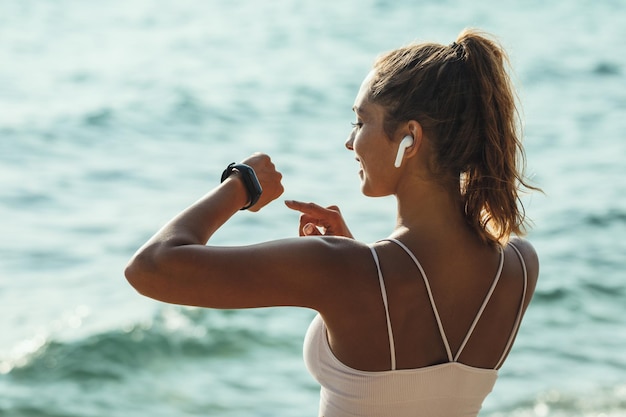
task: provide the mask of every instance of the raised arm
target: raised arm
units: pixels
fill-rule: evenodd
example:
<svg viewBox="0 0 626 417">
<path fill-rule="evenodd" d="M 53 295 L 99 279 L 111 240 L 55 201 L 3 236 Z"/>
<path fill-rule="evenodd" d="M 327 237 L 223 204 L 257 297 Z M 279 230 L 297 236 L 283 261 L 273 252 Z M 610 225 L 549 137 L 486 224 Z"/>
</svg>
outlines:
<svg viewBox="0 0 626 417">
<path fill-rule="evenodd" d="M 219 308 L 244 308 L 285 305 L 310 307 L 319 310 L 333 303 L 333 298 L 338 296 L 344 286 L 337 282 L 337 277 L 352 276 L 359 253 L 368 256 L 368 248 L 350 239 L 338 237 L 316 237 L 288 239 L 241 247 L 225 247 L 205 246 L 211 235 L 242 207 L 248 203 L 247 193 L 236 173 L 178 215 L 157 232 L 133 257 L 126 268 L 125 275 L 132 286 L 143 295 L 169 303 Z M 264 191 L 259 201 L 252 209 L 256 211 L 282 194 L 281 177 L 267 155 L 257 154 L 243 161 L 254 169 Z"/>
</svg>

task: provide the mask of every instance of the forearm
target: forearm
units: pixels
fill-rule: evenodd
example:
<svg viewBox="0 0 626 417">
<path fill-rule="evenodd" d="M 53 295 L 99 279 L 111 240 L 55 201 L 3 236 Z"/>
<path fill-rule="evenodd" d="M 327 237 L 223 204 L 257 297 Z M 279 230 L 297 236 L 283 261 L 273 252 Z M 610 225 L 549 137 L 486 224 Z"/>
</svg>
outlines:
<svg viewBox="0 0 626 417">
<path fill-rule="evenodd" d="M 175 217 L 164 226 L 147 242 L 135 253 L 126 267 L 125 274 L 128 280 L 139 292 L 148 294 L 157 287 L 166 285 L 158 279 L 166 279 L 180 267 L 175 251 L 179 247 L 190 245 L 205 245 L 211 236 L 220 227 L 242 207 L 247 204 L 247 192 L 237 175 L 233 175 Z"/>
<path fill-rule="evenodd" d="M 175 217 L 153 236 L 140 251 L 144 248 L 156 244 L 164 244 L 168 246 L 177 246 L 193 244 L 206 244 L 209 239 L 223 224 L 246 204 L 248 200 L 247 192 L 238 174 L 233 174 L 221 184 Z"/>
<path fill-rule="evenodd" d="M 153 237 L 136 252 L 126 267 L 125 274 L 128 280 L 140 293 L 156 299 L 165 300 L 192 300 L 195 295 L 193 287 L 203 283 L 207 275 L 214 273 L 220 276 L 224 272 L 218 258 L 225 253 L 220 249 L 205 246 L 213 234 L 231 217 L 242 208 L 249 206 L 251 194 L 243 180 L 241 172 L 234 170 L 221 184 L 175 217 L 158 231 Z M 257 152 L 242 162 L 251 167 L 263 190 L 255 204 L 249 210 L 257 211 L 281 195 L 283 191 L 281 180 L 282 176 L 275 168 L 269 156 Z"/>
</svg>

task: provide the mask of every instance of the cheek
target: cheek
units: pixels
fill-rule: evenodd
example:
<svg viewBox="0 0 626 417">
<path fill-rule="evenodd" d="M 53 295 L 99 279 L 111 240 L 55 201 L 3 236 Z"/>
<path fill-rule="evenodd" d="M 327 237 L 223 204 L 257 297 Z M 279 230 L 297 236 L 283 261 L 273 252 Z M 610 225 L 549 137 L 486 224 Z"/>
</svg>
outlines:
<svg viewBox="0 0 626 417">
<path fill-rule="evenodd" d="M 363 156 L 364 157 L 372 153 L 372 140 L 365 134 L 361 133 L 357 133 L 354 139 L 353 144 L 353 149 L 355 153 L 359 156 Z"/>
<path fill-rule="evenodd" d="M 378 170 L 386 168 L 387 162 L 393 166 L 393 161 L 389 162 L 390 155 L 389 154 L 389 149 L 377 142 L 378 138 L 363 138 L 363 140 L 355 140 L 354 145 L 354 151 L 356 155 L 367 168 L 378 171 Z"/>
</svg>

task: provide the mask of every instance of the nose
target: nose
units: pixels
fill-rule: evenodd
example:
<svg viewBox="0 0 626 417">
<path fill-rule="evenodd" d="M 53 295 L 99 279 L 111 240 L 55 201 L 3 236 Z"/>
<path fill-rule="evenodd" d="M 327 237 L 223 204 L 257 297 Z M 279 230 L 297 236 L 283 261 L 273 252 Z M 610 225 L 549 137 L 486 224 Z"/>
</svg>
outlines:
<svg viewBox="0 0 626 417">
<path fill-rule="evenodd" d="M 353 130 L 349 135 L 349 136 L 346 142 L 345 143 L 345 147 L 349 150 L 353 151 L 354 150 L 353 148 L 354 138 L 355 134 Z"/>
</svg>

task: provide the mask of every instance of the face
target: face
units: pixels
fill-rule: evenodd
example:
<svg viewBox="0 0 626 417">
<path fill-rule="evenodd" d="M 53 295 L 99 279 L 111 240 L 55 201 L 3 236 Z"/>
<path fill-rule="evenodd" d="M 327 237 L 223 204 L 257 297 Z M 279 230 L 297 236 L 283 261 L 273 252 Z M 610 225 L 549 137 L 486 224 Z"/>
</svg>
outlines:
<svg viewBox="0 0 626 417">
<path fill-rule="evenodd" d="M 359 175 L 361 179 L 361 189 L 365 195 L 373 197 L 391 195 L 394 191 L 393 184 L 395 171 L 394 162 L 397 145 L 388 138 L 383 129 L 384 115 L 384 108 L 377 104 L 369 102 L 367 98 L 371 81 L 375 73 L 371 72 L 363 82 L 354 103 L 353 111 L 355 112 L 356 120 L 354 127 L 345 145 L 350 150 L 354 151 L 356 159 L 360 165 Z"/>
</svg>

